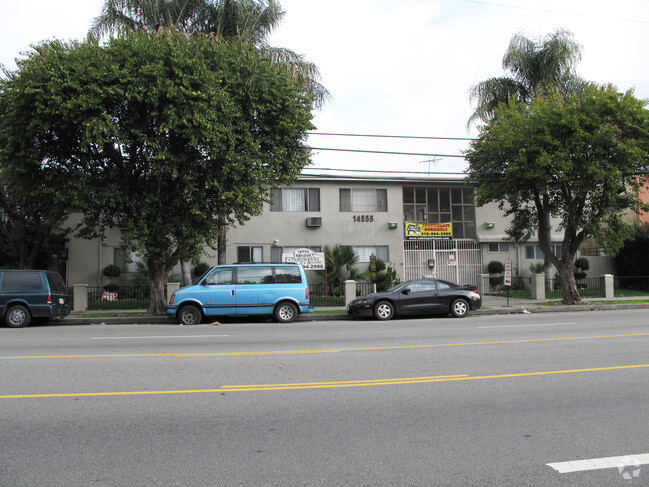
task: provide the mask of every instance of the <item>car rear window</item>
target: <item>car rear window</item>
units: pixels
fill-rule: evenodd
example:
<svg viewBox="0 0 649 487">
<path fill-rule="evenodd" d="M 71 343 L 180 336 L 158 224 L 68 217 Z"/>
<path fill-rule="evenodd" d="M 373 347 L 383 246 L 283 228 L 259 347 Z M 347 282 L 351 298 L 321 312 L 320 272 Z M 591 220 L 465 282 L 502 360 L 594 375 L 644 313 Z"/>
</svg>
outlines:
<svg viewBox="0 0 649 487">
<path fill-rule="evenodd" d="M 53 272 L 47 272 L 47 276 L 52 292 L 59 293 L 64 293 L 64 294 L 68 292 L 66 285 L 63 279 L 60 274 Z"/>
<path fill-rule="evenodd" d="M 2 290 L 37 290 L 42 289 L 41 274 L 37 272 L 21 272 L 19 273 L 5 273 L 2 280 Z"/>
</svg>

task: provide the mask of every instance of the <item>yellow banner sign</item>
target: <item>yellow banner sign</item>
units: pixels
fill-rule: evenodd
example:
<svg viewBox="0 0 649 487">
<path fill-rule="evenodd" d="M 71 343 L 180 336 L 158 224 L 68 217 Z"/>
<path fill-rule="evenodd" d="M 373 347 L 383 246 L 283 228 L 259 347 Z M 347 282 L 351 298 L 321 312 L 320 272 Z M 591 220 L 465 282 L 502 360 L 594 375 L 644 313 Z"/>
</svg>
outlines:
<svg viewBox="0 0 649 487">
<path fill-rule="evenodd" d="M 405 227 L 405 237 L 408 239 L 422 239 L 445 238 L 452 238 L 452 223 L 449 222 L 445 223 L 427 223 L 405 222 L 404 229 Z"/>
</svg>

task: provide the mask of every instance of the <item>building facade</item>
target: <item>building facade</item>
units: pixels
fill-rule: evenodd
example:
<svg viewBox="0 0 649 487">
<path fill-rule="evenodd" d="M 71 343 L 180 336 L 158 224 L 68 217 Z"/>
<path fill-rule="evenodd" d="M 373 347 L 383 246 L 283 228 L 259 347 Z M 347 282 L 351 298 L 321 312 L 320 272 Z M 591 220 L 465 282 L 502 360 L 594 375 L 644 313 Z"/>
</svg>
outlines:
<svg viewBox="0 0 649 487">
<path fill-rule="evenodd" d="M 477 275 L 485 273 L 489 261 L 511 261 L 521 276 L 531 275 L 530 264 L 544 260 L 537 241 L 520 244 L 509 242 L 505 233 L 509 223 L 495 204 L 475 207 L 472 187 L 463 180 L 413 177 L 393 178 L 354 178 L 330 176 L 303 177 L 293 185 L 272 190 L 272 203 L 265 204 L 261 215 L 253 217 L 243 225 L 229 228 L 227 235 L 226 263 L 243 262 L 279 262 L 283 253 L 302 248 L 323 252 L 325 246 L 348 246 L 353 248 L 359 259 L 357 267 L 361 272 L 368 268 L 371 254 L 397 271 L 401 280 L 431 275 L 462 284 L 477 283 Z M 121 231 L 112 228 L 103 239 L 70 241 L 68 245 L 69 264 L 68 284 L 102 285 L 107 282 L 101 271 L 107 265 L 114 264 L 123 269 L 118 284 L 128 284 L 136 269 L 137 255 L 125 259 L 120 250 Z M 202 262 L 217 264 L 217 252 L 207 248 Z M 561 240 L 561 234 L 554 232 L 551 239 L 558 245 Z M 317 279 L 312 273 L 308 279 Z"/>
</svg>

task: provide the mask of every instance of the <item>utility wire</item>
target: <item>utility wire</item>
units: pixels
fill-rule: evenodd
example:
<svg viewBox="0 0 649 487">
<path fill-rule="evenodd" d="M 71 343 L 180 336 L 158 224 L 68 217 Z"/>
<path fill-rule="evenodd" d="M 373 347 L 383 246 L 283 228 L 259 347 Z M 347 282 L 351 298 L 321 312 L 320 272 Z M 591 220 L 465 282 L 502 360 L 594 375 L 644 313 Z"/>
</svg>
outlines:
<svg viewBox="0 0 649 487">
<path fill-rule="evenodd" d="M 329 148 L 313 147 L 309 147 L 310 150 L 319 151 L 334 151 L 349 152 L 360 153 L 377 154 L 398 155 L 426 157 L 438 157 L 443 158 L 447 157 L 452 158 L 464 158 L 464 155 L 444 154 L 418 153 L 405 152 L 389 151 L 369 150 L 349 149 Z"/>
<path fill-rule="evenodd" d="M 443 140 L 466 141 L 473 141 L 478 139 L 472 138 L 452 137 L 430 136 L 418 136 L 396 135 L 363 134 L 334 133 L 318 132 L 309 132 L 310 135 L 334 136 L 353 137 L 383 138 L 410 139 L 433 140 Z"/>
</svg>

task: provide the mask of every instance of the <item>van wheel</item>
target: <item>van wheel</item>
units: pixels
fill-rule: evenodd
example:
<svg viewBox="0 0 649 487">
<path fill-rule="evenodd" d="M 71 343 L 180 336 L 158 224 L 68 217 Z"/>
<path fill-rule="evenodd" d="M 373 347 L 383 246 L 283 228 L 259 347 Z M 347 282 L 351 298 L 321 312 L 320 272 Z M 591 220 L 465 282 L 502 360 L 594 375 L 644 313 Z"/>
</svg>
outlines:
<svg viewBox="0 0 649 487">
<path fill-rule="evenodd" d="M 201 323 L 202 317 L 202 313 L 196 306 L 192 305 L 185 305 L 179 310 L 177 317 L 178 323 L 182 325 L 196 325 Z"/>
<path fill-rule="evenodd" d="M 17 328 L 24 327 L 29 325 L 31 321 L 31 315 L 28 309 L 21 305 L 16 305 L 9 308 L 7 312 L 5 320 L 8 326 L 13 328 Z"/>
<path fill-rule="evenodd" d="M 297 307 L 293 303 L 289 302 L 283 302 L 278 305 L 275 309 L 274 314 L 276 321 L 280 323 L 288 323 L 292 322 L 297 318 L 298 314 Z"/>
</svg>

